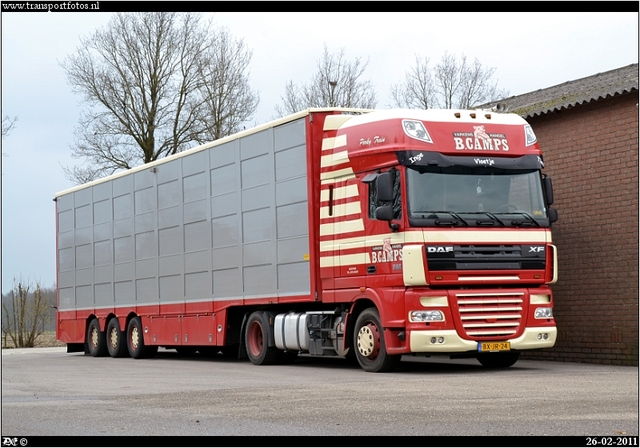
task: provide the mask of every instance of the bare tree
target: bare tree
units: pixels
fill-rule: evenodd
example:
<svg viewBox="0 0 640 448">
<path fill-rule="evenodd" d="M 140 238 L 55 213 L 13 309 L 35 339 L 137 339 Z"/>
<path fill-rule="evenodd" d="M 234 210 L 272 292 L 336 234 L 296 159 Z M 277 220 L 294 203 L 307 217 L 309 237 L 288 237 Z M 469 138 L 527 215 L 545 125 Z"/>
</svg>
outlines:
<svg viewBox="0 0 640 448">
<path fill-rule="evenodd" d="M 433 75 L 429 66 L 429 58 L 422 59 L 416 55 L 415 66 L 410 69 L 405 75 L 405 82 L 391 85 L 391 96 L 394 106 L 406 108 L 428 109 L 436 105 L 437 95 Z"/>
<path fill-rule="evenodd" d="M 2 119 L 2 138 L 8 136 L 15 126 L 16 120 L 17 122 L 17 117 L 10 117 L 6 114 Z"/>
<path fill-rule="evenodd" d="M 486 68 L 477 59 L 470 65 L 464 55 L 459 59 L 446 52 L 440 63 L 432 69 L 429 66 L 429 59 L 416 56 L 416 65 L 406 74 L 404 83 L 393 85 L 391 91 L 392 107 L 411 107 L 424 109 L 433 108 L 442 108 L 449 109 L 454 108 L 467 109 L 477 105 L 509 96 L 507 91 L 498 90 L 496 81 L 492 79 L 496 68 Z"/>
<path fill-rule="evenodd" d="M 460 73 L 461 80 L 458 91 L 454 95 L 457 101 L 457 107 L 463 109 L 468 109 L 478 105 L 507 97 L 510 93 L 506 90 L 499 90 L 497 86 L 498 82 L 492 79 L 495 72 L 495 68 L 485 68 L 476 58 L 471 65 L 466 65 L 466 59 L 463 55 Z"/>
<path fill-rule="evenodd" d="M 90 108 L 81 115 L 71 156 L 85 161 L 85 166 L 63 168 L 68 178 L 81 183 L 177 153 L 192 145 L 216 138 L 237 127 L 238 120 L 245 120 L 256 110 L 257 96 L 247 88 L 245 71 L 251 56 L 241 43 L 235 46 L 227 43 L 231 40 L 226 31 L 213 32 L 210 22 L 204 22 L 200 14 L 189 13 L 156 12 L 152 13 L 117 13 L 106 27 L 83 39 L 75 55 L 70 56 L 61 64 L 75 92 L 83 95 L 84 101 Z M 233 110 L 228 110 L 229 104 L 211 96 L 233 93 L 239 84 L 250 99 Z M 230 70 L 223 76 L 210 76 L 220 70 Z M 225 67 L 216 66 L 222 59 L 230 62 Z M 222 108 L 212 115 L 212 103 Z M 233 78 L 235 85 L 223 84 Z M 211 127 L 221 129 L 216 133 L 211 133 Z M 241 52 L 237 58 L 232 52 L 237 50 Z M 223 85 L 207 85 L 221 81 Z"/>
<path fill-rule="evenodd" d="M 203 107 L 205 111 L 201 123 L 206 139 L 215 140 L 239 131 L 242 124 L 250 119 L 257 109 L 259 98 L 258 93 L 251 90 L 248 81 L 248 69 L 252 54 L 245 46 L 243 40 L 233 40 L 229 34 L 224 30 L 217 33 L 205 56 L 209 63 L 203 66 L 201 75 L 203 79 L 201 91 L 204 102 Z"/>
<path fill-rule="evenodd" d="M 325 44 L 323 56 L 317 63 L 317 70 L 309 83 L 298 87 L 291 80 L 285 85 L 285 95 L 281 98 L 284 104 L 275 106 L 276 113 L 281 116 L 297 112 L 304 109 L 314 107 L 374 108 L 377 100 L 371 81 L 361 79 L 369 62 L 364 62 L 358 57 L 352 62 L 347 61 L 343 49 L 337 54 L 330 54 Z"/>
<path fill-rule="evenodd" d="M 40 284 L 36 283 L 35 290 L 31 291 L 31 284 L 20 281 L 16 284 L 14 280 L 14 286 L 9 295 L 8 300 L 3 300 L 2 305 L 3 313 L 2 330 L 6 346 L 6 340 L 8 336 L 11 340 L 14 347 L 34 347 L 36 338 L 44 333 L 46 326 L 50 319 L 50 298 L 47 294 L 43 294 Z"/>
</svg>

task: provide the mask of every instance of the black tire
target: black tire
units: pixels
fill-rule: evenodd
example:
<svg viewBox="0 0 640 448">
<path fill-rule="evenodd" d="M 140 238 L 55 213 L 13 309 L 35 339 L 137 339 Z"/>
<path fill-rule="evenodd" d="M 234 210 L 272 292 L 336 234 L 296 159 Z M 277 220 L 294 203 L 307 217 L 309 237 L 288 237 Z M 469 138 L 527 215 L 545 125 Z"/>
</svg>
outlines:
<svg viewBox="0 0 640 448">
<path fill-rule="evenodd" d="M 105 336 L 107 349 L 110 356 L 114 358 L 124 357 L 128 355 L 126 340 L 124 332 L 120 328 L 119 320 L 114 316 L 108 323 Z"/>
<path fill-rule="evenodd" d="M 520 354 L 519 352 L 508 352 L 504 353 L 486 353 L 477 355 L 477 359 L 485 368 L 494 368 L 498 369 L 507 368 L 512 366 L 518 361 Z"/>
<path fill-rule="evenodd" d="M 151 357 L 157 352 L 158 348 L 157 346 L 146 346 L 144 343 L 143 330 L 140 318 L 138 317 L 133 317 L 130 321 L 127 327 L 127 345 L 130 356 L 135 359 L 139 359 Z"/>
<path fill-rule="evenodd" d="M 402 355 L 389 355 L 386 350 L 383 330 L 380 320 L 378 311 L 374 308 L 368 308 L 361 313 L 357 318 L 354 330 L 354 351 L 359 364 L 365 371 L 372 372 L 385 372 L 394 370 L 398 365 Z"/>
<path fill-rule="evenodd" d="M 247 322 L 245 333 L 245 341 L 247 354 L 250 361 L 255 365 L 269 365 L 276 364 L 280 360 L 281 352 L 277 347 L 268 347 L 269 333 L 270 329 L 263 320 L 263 314 L 260 312 L 253 312 L 250 316 Z"/>
<path fill-rule="evenodd" d="M 100 330 L 99 322 L 97 318 L 91 320 L 87 329 L 86 341 L 88 352 L 91 356 L 95 357 L 99 357 L 106 356 L 108 352 L 107 351 L 105 333 Z"/>
<path fill-rule="evenodd" d="M 356 350 L 354 347 L 349 347 L 351 348 L 348 348 L 346 353 L 344 357 L 349 365 L 352 366 L 359 366 L 359 362 L 356 353 L 355 354 Z"/>
</svg>

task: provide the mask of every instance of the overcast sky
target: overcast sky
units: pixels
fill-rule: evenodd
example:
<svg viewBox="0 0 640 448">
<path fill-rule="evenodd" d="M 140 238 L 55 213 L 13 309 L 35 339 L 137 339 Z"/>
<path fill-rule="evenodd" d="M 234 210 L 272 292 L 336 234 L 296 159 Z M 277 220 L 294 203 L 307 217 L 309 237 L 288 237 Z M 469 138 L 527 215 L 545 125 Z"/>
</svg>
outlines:
<svg viewBox="0 0 640 448">
<path fill-rule="evenodd" d="M 486 12 L 464 13 L 407 12 L 363 13 L 324 13 L 263 12 L 259 13 L 209 13 L 215 25 L 227 27 L 234 37 L 243 39 L 253 52 L 250 80 L 253 89 L 260 92 L 260 106 L 251 124 L 262 124 L 275 117 L 275 105 L 280 104 L 286 82 L 306 83 L 312 76 L 326 44 L 331 54 L 343 48 L 349 61 L 359 57 L 370 61 L 363 77 L 375 86 L 378 108 L 388 108 L 390 86 L 402 80 L 419 55 L 437 63 L 445 53 L 477 59 L 486 67 L 495 68 L 494 78 L 500 89 L 508 91 L 510 96 L 534 91 L 638 62 L 638 13 L 573 12 L 569 13 L 526 12 L 518 13 Z M 74 130 L 82 109 L 81 98 L 73 95 L 59 63 L 76 50 L 80 36 L 86 36 L 108 23 L 112 13 L 102 11 L 93 13 L 2 13 L 2 116 L 18 117 L 15 128 L 2 142 L 2 292 L 10 291 L 14 278 L 50 286 L 55 284 L 55 194 L 74 185 L 64 177 L 61 167 L 77 163 L 70 156 Z"/>
</svg>

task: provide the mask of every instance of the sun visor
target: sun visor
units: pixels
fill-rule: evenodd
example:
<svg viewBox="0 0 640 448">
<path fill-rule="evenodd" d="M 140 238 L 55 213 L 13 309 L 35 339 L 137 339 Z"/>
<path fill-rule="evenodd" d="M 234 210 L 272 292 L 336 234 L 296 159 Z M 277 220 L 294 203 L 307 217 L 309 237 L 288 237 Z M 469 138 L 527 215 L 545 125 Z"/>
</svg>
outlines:
<svg viewBox="0 0 640 448">
<path fill-rule="evenodd" d="M 512 158 L 503 156 L 499 157 L 483 156 L 447 156 L 436 152 L 414 151 L 399 151 L 397 154 L 399 162 L 403 165 L 408 166 L 431 168 L 460 167 L 481 167 L 505 169 L 526 170 L 536 170 L 544 168 L 542 157 L 535 155 L 526 155 Z"/>
</svg>

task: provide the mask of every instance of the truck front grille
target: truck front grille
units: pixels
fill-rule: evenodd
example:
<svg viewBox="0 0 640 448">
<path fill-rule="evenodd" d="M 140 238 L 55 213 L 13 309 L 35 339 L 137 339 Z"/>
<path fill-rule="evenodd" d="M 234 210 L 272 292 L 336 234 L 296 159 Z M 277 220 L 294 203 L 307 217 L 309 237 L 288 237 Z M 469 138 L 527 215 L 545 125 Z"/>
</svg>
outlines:
<svg viewBox="0 0 640 448">
<path fill-rule="evenodd" d="M 429 271 L 484 270 L 494 270 L 498 269 L 505 270 L 545 270 L 545 246 L 525 244 L 523 245 L 428 245 L 426 249 L 428 267 Z"/>
<path fill-rule="evenodd" d="M 461 326 L 467 337 L 474 340 L 508 338 L 518 333 L 523 320 L 524 293 L 457 293 L 456 298 L 456 303 Z"/>
</svg>

